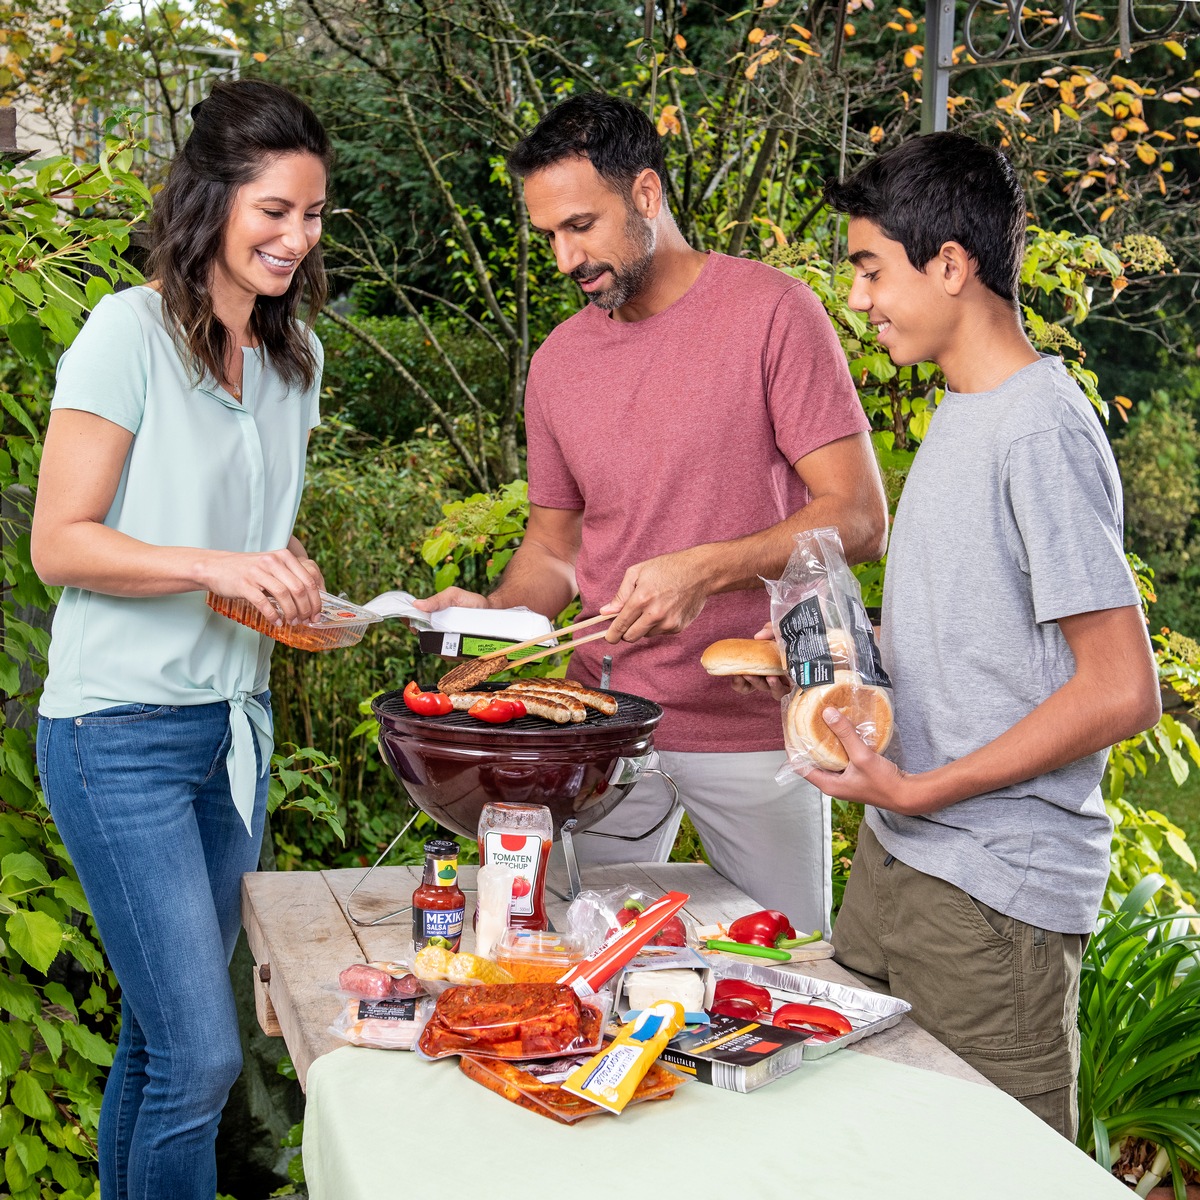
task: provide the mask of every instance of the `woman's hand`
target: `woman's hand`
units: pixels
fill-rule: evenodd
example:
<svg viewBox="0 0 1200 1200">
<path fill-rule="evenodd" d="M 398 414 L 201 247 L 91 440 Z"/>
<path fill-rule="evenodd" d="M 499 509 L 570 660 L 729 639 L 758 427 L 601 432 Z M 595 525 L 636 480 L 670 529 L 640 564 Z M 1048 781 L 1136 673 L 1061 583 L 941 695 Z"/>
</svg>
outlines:
<svg viewBox="0 0 1200 1200">
<path fill-rule="evenodd" d="M 320 612 L 323 578 L 317 565 L 303 553 L 303 547 L 293 537 L 288 548 L 260 553 L 204 551 L 199 572 L 204 586 L 220 597 L 247 600 L 273 625 L 291 624 L 313 620 Z"/>
</svg>

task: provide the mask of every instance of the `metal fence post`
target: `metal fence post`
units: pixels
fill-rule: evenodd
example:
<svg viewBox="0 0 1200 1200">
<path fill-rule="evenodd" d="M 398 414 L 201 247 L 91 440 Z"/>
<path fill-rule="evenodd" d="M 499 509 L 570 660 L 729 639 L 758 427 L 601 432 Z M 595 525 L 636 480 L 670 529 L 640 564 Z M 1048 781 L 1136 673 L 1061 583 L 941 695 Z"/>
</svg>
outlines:
<svg viewBox="0 0 1200 1200">
<path fill-rule="evenodd" d="M 950 76 L 954 48 L 955 12 L 954 0 L 926 0 L 926 23 L 924 52 L 923 56 L 921 134 L 943 131 L 947 129 Z"/>
</svg>

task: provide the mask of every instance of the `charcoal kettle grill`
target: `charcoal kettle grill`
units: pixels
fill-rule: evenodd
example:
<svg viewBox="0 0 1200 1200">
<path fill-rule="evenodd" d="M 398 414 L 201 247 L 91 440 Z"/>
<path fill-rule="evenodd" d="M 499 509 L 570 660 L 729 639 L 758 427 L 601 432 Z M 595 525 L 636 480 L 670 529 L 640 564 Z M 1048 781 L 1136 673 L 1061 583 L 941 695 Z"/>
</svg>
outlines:
<svg viewBox="0 0 1200 1200">
<path fill-rule="evenodd" d="M 405 705 L 401 690 L 380 695 L 371 705 L 380 725 L 380 752 L 401 786 L 419 808 L 443 826 L 473 840 L 484 805 L 493 801 L 544 805 L 550 810 L 555 838 L 561 840 L 568 873 L 569 900 L 577 897 L 582 887 L 572 838 L 579 833 L 635 842 L 658 831 L 672 815 L 680 797 L 673 779 L 659 768 L 652 735 L 663 714 L 659 704 L 629 693 L 607 691 L 619 704 L 612 716 L 591 711 L 586 721 L 559 726 L 531 715 L 493 726 L 460 711 L 438 716 L 415 714 Z M 638 781 L 653 774 L 663 777 L 671 792 L 671 804 L 651 828 L 637 835 L 615 835 L 589 829 L 614 810 Z"/>
</svg>

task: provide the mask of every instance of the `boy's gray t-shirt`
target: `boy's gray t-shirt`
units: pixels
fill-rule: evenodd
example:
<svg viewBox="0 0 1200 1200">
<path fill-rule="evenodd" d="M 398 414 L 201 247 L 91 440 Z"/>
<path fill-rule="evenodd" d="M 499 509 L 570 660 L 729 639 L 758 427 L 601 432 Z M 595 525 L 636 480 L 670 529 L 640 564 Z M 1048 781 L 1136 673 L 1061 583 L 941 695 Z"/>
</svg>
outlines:
<svg viewBox="0 0 1200 1200">
<path fill-rule="evenodd" d="M 900 766 L 911 772 L 928 771 L 969 754 L 1003 734 L 1072 677 L 1075 661 L 1056 620 L 1070 615 L 1139 604 L 1137 590 L 1123 553 L 1122 491 L 1117 469 L 1096 413 L 1058 359 L 1046 357 L 1017 372 L 991 393 L 946 394 L 918 451 L 898 506 L 890 543 L 883 612 L 882 654 L 893 683 Z M 867 807 L 867 821 L 887 851 L 916 869 L 951 882 L 987 905 L 1035 926 L 1066 933 L 1091 932 L 1105 887 L 1112 828 L 1099 791 L 1107 754 L 1098 752 L 1052 772 L 915 818 Z"/>
</svg>

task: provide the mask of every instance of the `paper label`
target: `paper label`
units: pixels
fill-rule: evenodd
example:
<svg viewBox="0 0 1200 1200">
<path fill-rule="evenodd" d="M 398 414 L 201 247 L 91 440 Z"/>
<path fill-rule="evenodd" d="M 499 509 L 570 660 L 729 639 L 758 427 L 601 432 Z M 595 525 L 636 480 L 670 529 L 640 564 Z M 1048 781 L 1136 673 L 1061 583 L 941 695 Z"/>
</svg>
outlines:
<svg viewBox="0 0 1200 1200">
<path fill-rule="evenodd" d="M 853 629 L 851 631 L 855 647 L 859 674 L 865 683 L 891 688 L 891 682 L 882 665 L 880 653 L 874 637 L 873 629 L 864 607 L 857 599 L 851 598 L 850 604 Z"/>
<path fill-rule="evenodd" d="M 796 686 L 803 689 L 811 686 L 832 683 L 834 678 L 834 666 L 829 644 L 826 625 L 818 596 L 813 594 L 796 604 L 779 622 L 779 632 L 785 648 L 788 672 Z"/>
<path fill-rule="evenodd" d="M 484 835 L 484 864 L 510 867 L 515 873 L 509 912 L 513 915 L 526 916 L 533 914 L 534 890 L 543 847 L 542 836 L 497 830 L 487 830 Z"/>
<path fill-rule="evenodd" d="M 414 998 L 388 998 L 373 1000 L 359 1000 L 357 1019 L 373 1019 L 403 1021 L 411 1021 L 415 1019 L 418 1001 Z"/>
</svg>

